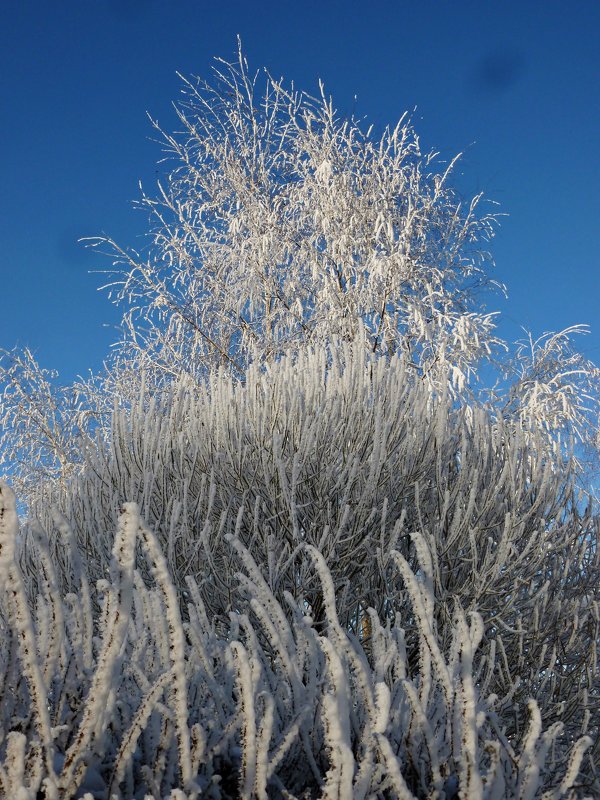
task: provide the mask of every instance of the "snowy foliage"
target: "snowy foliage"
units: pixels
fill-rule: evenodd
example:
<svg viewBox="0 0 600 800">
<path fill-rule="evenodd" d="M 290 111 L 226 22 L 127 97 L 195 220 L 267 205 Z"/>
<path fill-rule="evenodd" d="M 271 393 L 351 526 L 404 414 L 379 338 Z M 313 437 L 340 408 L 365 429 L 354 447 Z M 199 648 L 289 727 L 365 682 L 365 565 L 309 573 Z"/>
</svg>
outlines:
<svg viewBox="0 0 600 800">
<path fill-rule="evenodd" d="M 509 706 L 523 717 L 520 730 L 507 735 L 500 700 L 473 666 L 484 635 L 484 622 L 477 612 L 466 613 L 456 600 L 445 641 L 437 633 L 432 566 L 424 536 L 415 535 L 420 561 L 417 575 L 399 551 L 388 553 L 397 577 L 403 581 L 414 618 L 418 659 L 407 655 L 412 647 L 400 614 L 383 620 L 369 608 L 369 642 L 361 641 L 339 623 L 333 578 L 322 555 L 311 545 L 302 546 L 323 590 L 325 624 L 319 633 L 303 604 L 287 592 L 283 606 L 272 593 L 265 576 L 238 537 L 226 536 L 237 572 L 233 588 L 237 610 L 230 612 L 228 630 L 220 634 L 207 612 L 196 580 L 189 578 L 186 602 L 180 605 L 157 539 L 143 521 L 135 504 L 125 504 L 119 517 L 108 577 L 91 585 L 67 524 L 61 521 L 62 544 L 71 563 L 69 592 L 58 591 L 59 578 L 42 532 L 36 539 L 40 590 L 36 596 L 16 559 L 17 521 L 14 494 L 2 484 L 0 498 L 1 625 L 6 646 L 1 650 L 0 785 L 3 795 L 34 799 L 41 788 L 47 798 L 161 797 L 264 798 L 268 797 L 379 798 L 449 797 L 492 798 L 570 797 L 591 742 L 587 735 L 572 739 L 560 720 L 543 729 L 538 702 Z"/>
<path fill-rule="evenodd" d="M 573 329 L 522 343 L 498 366 L 502 378 L 493 390 L 477 392 L 473 380 L 480 364 L 500 351 L 491 316 L 475 301 L 478 288 L 492 285 L 485 267 L 494 218 L 479 214 L 480 197 L 465 205 L 450 188 L 451 167 L 439 171 L 406 121 L 376 137 L 356 122 L 339 119 L 324 92 L 316 101 L 266 76 L 262 98 L 241 54 L 236 65 L 219 62 L 216 83 L 186 82 L 178 135 L 163 134 L 174 165 L 156 199 L 142 196 L 154 222 L 148 250 L 143 256 L 108 242 L 122 270 L 111 287 L 125 307 L 123 338 L 103 373 L 59 390 L 29 352 L 0 352 L 0 458 L 29 514 L 19 522 L 13 490 L 0 483 L 0 796 L 27 798 L 411 798 L 579 798 L 599 796 L 600 677 L 597 653 L 600 640 L 600 521 L 585 491 L 585 463 L 598 431 L 598 371 L 571 347 Z"/>
<path fill-rule="evenodd" d="M 227 626 L 235 577 L 231 551 L 223 539 L 231 533 L 241 540 L 266 571 L 270 588 L 279 599 L 301 587 L 317 626 L 323 619 L 323 595 L 302 547 L 310 543 L 324 556 L 333 578 L 342 626 L 359 634 L 366 607 L 374 607 L 383 619 L 408 604 L 403 588 L 390 575 L 392 549 L 400 550 L 416 571 L 421 549 L 411 537 L 419 531 L 428 549 L 435 595 L 440 599 L 440 637 L 450 636 L 454 601 L 483 615 L 499 660 L 488 680 L 499 697 L 512 692 L 517 675 L 522 683 L 518 695 L 553 696 L 560 681 L 560 699 L 579 720 L 587 670 L 593 669 L 598 629 L 593 610 L 598 585 L 597 520 L 579 508 L 572 466 L 556 454 L 550 462 L 543 437 L 536 438 L 518 422 L 496 421 L 485 407 L 457 407 L 446 395 L 436 399 L 399 354 L 386 361 L 368 354 L 361 341 L 327 350 L 305 350 L 264 370 L 253 365 L 241 384 L 224 371 L 198 385 L 185 378 L 154 403 L 137 402 L 130 411 L 115 410 L 109 443 L 88 452 L 80 475 L 67 492 L 52 482 L 33 512 L 47 531 L 55 530 L 54 509 L 59 509 L 85 551 L 89 578 L 107 571 L 117 511 L 125 500 L 135 501 L 158 536 L 175 581 L 183 588 L 186 574 L 194 576 L 210 618 Z M 564 631 L 564 618 L 580 620 L 575 630 Z"/>
<path fill-rule="evenodd" d="M 114 413 L 111 441 L 88 453 L 80 476 L 66 490 L 53 482 L 18 538 L 20 602 L 28 605 L 38 662 L 22 673 L 38 677 L 36 694 L 19 684 L 30 705 L 51 706 L 51 757 L 69 765 L 68 777 L 56 777 L 60 794 L 79 774 L 68 754 L 81 747 L 83 762 L 116 790 L 119 783 L 160 796 L 194 782 L 216 796 L 378 797 L 387 790 L 392 797 L 452 796 L 452 785 L 466 797 L 568 796 L 564 776 L 597 791 L 587 736 L 597 737 L 599 605 L 598 520 L 579 510 L 568 462 L 550 461 L 542 438 L 539 453 L 529 430 L 496 421 L 486 408 L 458 407 L 446 396 L 435 398 L 398 355 L 388 361 L 368 356 L 362 341 L 328 350 L 306 350 L 263 369 L 251 366 L 242 384 L 223 371 L 198 386 L 185 377 L 168 396 Z M 5 730 L 27 733 L 35 718 L 5 700 Z M 21 670 L 14 636 L 4 670 Z"/>
</svg>

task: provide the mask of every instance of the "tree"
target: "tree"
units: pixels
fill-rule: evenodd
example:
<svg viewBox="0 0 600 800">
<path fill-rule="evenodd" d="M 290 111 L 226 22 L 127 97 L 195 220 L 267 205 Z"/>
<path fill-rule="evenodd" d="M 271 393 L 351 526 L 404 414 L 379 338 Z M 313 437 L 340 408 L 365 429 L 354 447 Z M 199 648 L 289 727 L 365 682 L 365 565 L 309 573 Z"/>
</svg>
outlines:
<svg viewBox="0 0 600 800">
<path fill-rule="evenodd" d="M 184 100 L 176 107 L 182 133 L 166 134 L 155 124 L 173 164 L 156 198 L 143 195 L 140 203 L 152 220 L 151 245 L 143 255 L 124 249 L 109 239 L 91 240 L 97 246 L 108 245 L 122 271 L 111 285 L 117 300 L 130 304 L 124 319 L 124 352 L 142 368 L 159 369 L 169 376 L 204 373 L 210 365 L 225 365 L 239 377 L 255 356 L 270 361 L 302 342 L 321 346 L 336 336 L 353 340 L 362 324 L 373 352 L 390 354 L 400 349 L 432 384 L 451 367 L 452 385 L 463 386 L 478 360 L 494 347 L 493 318 L 474 303 L 475 291 L 493 284 L 484 268 L 491 258 L 484 248 L 493 233 L 494 215 L 479 215 L 481 195 L 464 204 L 448 184 L 454 162 L 439 169 L 432 154 L 423 156 L 416 134 L 406 118 L 377 137 L 356 121 L 340 119 L 322 87 L 318 100 L 296 91 L 266 75 L 263 96 L 257 97 L 259 74 L 252 77 L 241 53 L 235 65 L 219 61 L 214 82 L 184 81 Z"/>
<path fill-rule="evenodd" d="M 599 713 L 599 519 L 582 487 L 587 476 L 573 448 L 592 445 L 597 429 L 598 371 L 571 348 L 571 330 L 530 341 L 499 363 L 505 379 L 490 391 L 478 391 L 474 378 L 483 359 L 500 359 L 502 345 L 477 293 L 492 286 L 486 245 L 495 217 L 480 214 L 481 197 L 464 204 L 449 185 L 452 166 L 437 170 L 435 156 L 423 156 L 408 121 L 380 134 L 338 117 L 325 93 L 311 99 L 266 76 L 262 98 L 241 54 L 234 65 L 219 61 L 214 83 L 185 81 L 179 135 L 162 134 L 175 163 L 156 199 L 141 197 L 154 223 L 144 256 L 104 239 L 120 269 L 110 287 L 125 308 L 122 340 L 105 373 L 57 392 L 31 355 L 6 354 L 0 368 L 5 383 L 0 454 L 19 480 L 30 514 L 18 533 L 11 491 L 0 491 L 0 568 L 7 591 L 0 600 L 0 628 L 8 643 L 0 662 L 7 698 L 0 723 L 11 733 L 0 745 L 0 785 L 6 793 L 45 782 L 47 795 L 71 796 L 97 776 L 103 791 L 203 792 L 210 796 L 405 796 L 533 797 L 596 793 Z"/>
</svg>

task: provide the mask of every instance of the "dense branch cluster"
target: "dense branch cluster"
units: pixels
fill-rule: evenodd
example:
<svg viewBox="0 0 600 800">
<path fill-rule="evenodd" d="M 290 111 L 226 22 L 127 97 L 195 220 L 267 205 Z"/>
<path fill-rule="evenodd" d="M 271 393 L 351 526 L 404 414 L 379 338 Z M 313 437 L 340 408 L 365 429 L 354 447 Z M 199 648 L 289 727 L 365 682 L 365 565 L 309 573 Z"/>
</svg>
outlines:
<svg viewBox="0 0 600 800">
<path fill-rule="evenodd" d="M 457 601 L 442 638 L 438 635 L 432 563 L 426 538 L 415 531 L 416 573 L 399 551 L 389 550 L 390 566 L 405 588 L 407 609 L 411 609 L 414 637 L 408 637 L 399 613 L 387 621 L 368 608 L 369 642 L 362 642 L 339 621 L 333 577 L 323 556 L 309 543 L 301 547 L 321 586 L 326 626 L 319 635 L 304 603 L 287 592 L 283 606 L 274 595 L 264 573 L 235 534 L 224 537 L 239 571 L 234 579 L 237 611 L 230 612 L 228 629 L 220 634 L 205 607 L 197 581 L 188 576 L 185 609 L 181 608 L 159 541 L 142 520 L 135 504 L 125 504 L 118 522 L 108 578 L 91 584 L 67 521 L 56 518 L 69 568 L 70 591 L 62 592 L 46 538 L 39 532 L 35 543 L 40 592 L 31 604 L 28 583 L 14 558 L 17 527 L 14 494 L 3 484 L 0 496 L 0 565 L 3 587 L 1 629 L 6 646 L 0 655 L 4 760 L 0 769 L 0 786 L 5 796 L 35 797 L 40 788 L 48 798 L 155 797 L 309 797 L 398 798 L 462 796 L 472 798 L 533 797 L 544 788 L 550 798 L 569 798 L 592 740 L 588 734 L 573 738 L 561 720 L 543 729 L 539 704 L 532 698 L 525 705 L 507 704 L 524 713 L 520 729 L 507 735 L 503 710 L 507 703 L 488 691 L 495 659 L 477 658 L 486 624 L 475 610 L 467 616 Z M 137 563 L 145 559 L 146 577 L 136 567 L 136 542 L 141 545 Z"/>
<path fill-rule="evenodd" d="M 262 96 L 241 55 L 237 64 L 218 63 L 214 83 L 186 81 L 178 135 L 162 134 L 174 164 L 156 198 L 141 198 L 153 221 L 148 247 L 143 256 L 105 239 L 119 266 L 111 288 L 125 308 L 122 340 L 101 374 L 61 389 L 27 350 L 0 357 L 0 456 L 27 514 L 18 521 L 15 495 L 5 482 L 0 491 L 0 795 L 28 798 L 384 798 L 555 799 L 599 796 L 600 521 L 589 498 L 585 460 L 598 433 L 598 371 L 571 347 L 576 328 L 523 342 L 500 365 L 496 387 L 478 392 L 473 380 L 481 363 L 501 353 L 492 318 L 477 302 L 477 290 L 490 285 L 486 248 L 495 219 L 480 214 L 481 198 L 464 204 L 450 187 L 451 167 L 439 170 L 406 121 L 377 137 L 356 122 L 339 119 L 324 92 L 314 100 L 266 76 Z"/>
</svg>

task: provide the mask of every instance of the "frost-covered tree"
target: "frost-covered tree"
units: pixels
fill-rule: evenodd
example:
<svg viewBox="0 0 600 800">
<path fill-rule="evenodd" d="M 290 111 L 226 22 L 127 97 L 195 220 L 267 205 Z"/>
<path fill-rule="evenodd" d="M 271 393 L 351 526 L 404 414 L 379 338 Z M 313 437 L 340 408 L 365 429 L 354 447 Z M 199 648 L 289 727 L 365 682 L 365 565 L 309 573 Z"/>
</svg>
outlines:
<svg viewBox="0 0 600 800">
<path fill-rule="evenodd" d="M 252 76 L 241 54 L 234 65 L 219 60 L 213 82 L 185 81 L 177 134 L 162 134 L 171 166 L 156 198 L 141 197 L 152 221 L 147 249 L 140 254 L 104 239 L 116 262 L 111 289 L 124 308 L 123 337 L 103 374 L 57 391 L 29 352 L 3 354 L 0 453 L 29 512 L 20 527 L 9 487 L 0 487 L 0 683 L 0 792 L 47 796 L 154 797 L 559 798 L 600 794 L 598 778 L 600 587 L 599 519 L 586 492 L 583 456 L 597 433 L 598 371 L 571 347 L 573 329 L 519 345 L 505 358 L 479 291 L 492 287 L 487 249 L 495 217 L 480 213 L 481 197 L 466 203 L 450 188 L 452 168 L 423 153 L 408 121 L 380 134 L 338 116 L 324 91 L 314 100 L 267 75 Z M 498 364 L 500 378 L 493 390 L 477 391 L 476 371 L 485 358 Z"/>
<path fill-rule="evenodd" d="M 480 213 L 481 196 L 465 203 L 448 184 L 453 166 L 436 164 L 435 154 L 424 155 L 412 126 L 406 119 L 377 135 L 354 120 L 341 119 L 322 89 L 317 100 L 265 75 L 251 75 L 241 52 L 237 63 L 218 62 L 213 82 L 185 81 L 182 101 L 176 106 L 181 132 L 171 135 L 156 128 L 164 142 L 169 169 L 156 197 L 143 194 L 140 205 L 149 212 L 152 228 L 149 247 L 139 254 L 104 238 L 93 242 L 114 252 L 118 269 L 112 288 L 118 301 L 126 302 L 123 348 L 140 368 L 161 369 L 168 375 L 204 373 L 209 365 L 226 365 L 240 378 L 252 356 L 270 360 L 303 342 L 322 346 L 334 337 L 354 338 L 361 324 L 367 329 L 369 347 L 376 353 L 405 352 L 419 373 L 433 380 L 451 364 L 453 384 L 463 385 L 477 361 L 494 346 L 492 317 L 474 303 L 476 290 L 490 285 L 486 245 L 493 232 L 494 216 Z"/>
</svg>

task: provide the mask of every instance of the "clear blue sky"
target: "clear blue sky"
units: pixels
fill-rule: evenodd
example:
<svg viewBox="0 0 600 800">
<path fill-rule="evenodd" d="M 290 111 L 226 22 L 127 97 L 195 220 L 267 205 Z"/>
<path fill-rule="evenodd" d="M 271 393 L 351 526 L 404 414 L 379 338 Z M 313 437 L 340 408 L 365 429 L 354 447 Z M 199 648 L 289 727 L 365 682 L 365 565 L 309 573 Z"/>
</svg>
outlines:
<svg viewBox="0 0 600 800">
<path fill-rule="evenodd" d="M 180 91 L 176 72 L 208 76 L 213 55 L 234 56 L 236 33 L 241 35 L 250 64 L 294 80 L 296 86 L 313 92 L 320 77 L 342 112 L 365 115 L 379 127 L 396 121 L 403 111 L 416 109 L 413 118 L 425 149 L 437 148 L 447 158 L 464 151 L 457 184 L 465 194 L 483 191 L 508 213 L 493 247 L 497 262 L 496 277 L 508 284 L 510 301 L 493 303 L 505 315 L 504 335 L 515 338 L 523 324 L 535 334 L 581 322 L 591 324 L 594 333 L 579 342 L 585 353 L 600 363 L 600 3 L 595 0 L 502 0 L 434 0 L 259 2 L 180 0 L 5 0 L 0 11 L 0 94 L 2 173 L 0 188 L 0 348 L 29 345 L 45 366 L 58 369 L 65 382 L 100 365 L 115 335 L 119 313 L 97 289 L 103 277 L 89 272 L 107 265 L 77 244 L 77 238 L 106 232 L 121 243 L 135 245 L 145 220 L 129 203 L 138 196 L 138 179 L 150 190 L 161 150 L 152 142 L 147 110 L 167 129 L 176 126 L 170 103 Z"/>
</svg>

